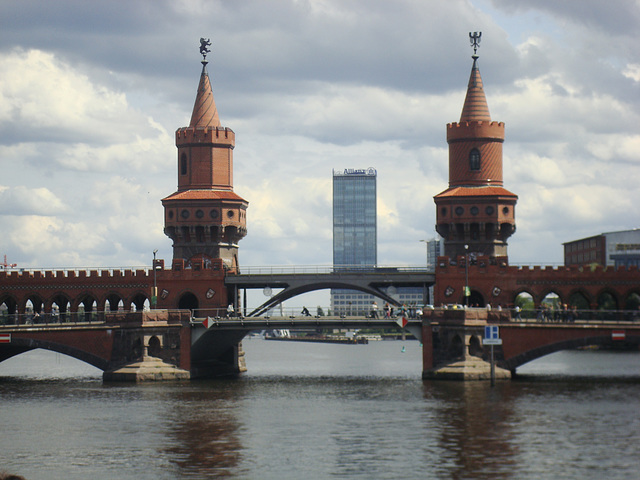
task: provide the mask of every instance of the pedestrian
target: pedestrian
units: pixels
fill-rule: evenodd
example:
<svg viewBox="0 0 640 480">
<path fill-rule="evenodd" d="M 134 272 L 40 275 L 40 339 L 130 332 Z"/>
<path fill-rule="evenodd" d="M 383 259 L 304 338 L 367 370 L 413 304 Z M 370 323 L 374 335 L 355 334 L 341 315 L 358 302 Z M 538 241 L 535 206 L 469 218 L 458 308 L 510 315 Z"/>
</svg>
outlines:
<svg viewBox="0 0 640 480">
<path fill-rule="evenodd" d="M 374 301 L 373 300 L 371 307 L 371 318 L 378 318 L 378 313 L 377 311 L 378 307 L 376 302 Z"/>
<path fill-rule="evenodd" d="M 230 318 L 234 316 L 234 309 L 233 304 L 229 304 L 227 308 L 227 317 Z"/>
</svg>

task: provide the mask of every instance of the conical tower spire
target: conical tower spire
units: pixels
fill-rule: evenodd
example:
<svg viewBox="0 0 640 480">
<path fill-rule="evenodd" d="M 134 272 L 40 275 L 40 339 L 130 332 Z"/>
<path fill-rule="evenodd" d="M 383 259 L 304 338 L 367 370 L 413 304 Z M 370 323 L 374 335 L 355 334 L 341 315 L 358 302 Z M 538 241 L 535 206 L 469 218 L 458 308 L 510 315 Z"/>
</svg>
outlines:
<svg viewBox="0 0 640 480">
<path fill-rule="evenodd" d="M 483 87 L 482 79 L 477 64 L 478 55 L 474 53 L 473 57 L 473 64 L 468 86 L 465 100 L 460 119 L 460 123 L 478 121 L 486 121 L 490 123 L 491 119 L 487 102 Z"/>
<path fill-rule="evenodd" d="M 202 62 L 203 66 L 195 102 L 189 127 L 201 128 L 210 127 L 217 127 L 221 126 L 215 102 L 212 91 L 211 84 L 206 67 L 208 61 L 204 60 Z"/>
</svg>

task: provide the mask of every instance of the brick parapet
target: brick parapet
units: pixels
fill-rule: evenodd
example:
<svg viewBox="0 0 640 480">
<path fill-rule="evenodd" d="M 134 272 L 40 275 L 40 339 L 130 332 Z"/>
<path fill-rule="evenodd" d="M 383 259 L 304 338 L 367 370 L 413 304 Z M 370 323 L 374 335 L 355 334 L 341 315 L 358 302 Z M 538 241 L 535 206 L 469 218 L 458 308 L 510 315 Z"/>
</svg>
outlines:
<svg viewBox="0 0 640 480">
<path fill-rule="evenodd" d="M 191 127 L 184 127 L 176 130 L 176 146 L 182 146 L 191 144 L 195 144 L 199 145 L 208 143 L 218 145 L 225 145 L 233 149 L 235 145 L 235 134 L 232 129 L 225 127 L 205 127 L 201 128 Z"/>
<path fill-rule="evenodd" d="M 474 140 L 488 140 L 502 142 L 504 141 L 505 124 L 502 122 L 490 121 L 492 122 L 480 121 L 475 122 L 455 122 L 447 124 L 447 142 L 450 143 L 461 141 Z"/>
<path fill-rule="evenodd" d="M 566 266 L 523 266 L 509 265 L 507 257 L 491 257 L 477 256 L 465 269 L 465 259 L 461 256 L 454 260 L 447 257 L 439 257 L 436 269 L 436 281 L 435 304 L 462 303 L 462 289 L 467 275 L 470 290 L 479 292 L 487 303 L 506 306 L 513 304 L 518 294 L 525 292 L 531 294 L 536 305 L 550 292 L 560 295 L 562 303 L 568 303 L 571 294 L 581 292 L 594 308 L 598 295 L 606 290 L 613 295 L 622 309 L 625 299 L 632 293 L 640 293 L 640 270 L 636 267 L 580 266 L 576 265 Z"/>
<path fill-rule="evenodd" d="M 48 270 L 31 270 L 9 271 L 0 271 L 0 285 L 6 281 L 32 284 L 37 280 L 62 280 L 66 283 L 74 283 L 74 280 L 81 282 L 92 280 L 99 282 L 116 279 L 125 281 L 144 280 L 152 277 L 152 269 L 115 269 L 107 268 L 94 270 L 78 269 Z"/>
</svg>

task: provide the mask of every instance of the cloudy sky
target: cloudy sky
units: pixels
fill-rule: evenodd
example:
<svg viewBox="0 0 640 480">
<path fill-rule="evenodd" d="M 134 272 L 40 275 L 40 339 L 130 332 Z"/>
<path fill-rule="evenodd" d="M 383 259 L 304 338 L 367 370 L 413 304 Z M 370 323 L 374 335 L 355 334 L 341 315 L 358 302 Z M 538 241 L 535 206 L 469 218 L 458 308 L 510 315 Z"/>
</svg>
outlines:
<svg viewBox="0 0 640 480">
<path fill-rule="evenodd" d="M 332 262 L 331 169 L 376 167 L 378 174 L 378 260 L 382 265 L 419 265 L 425 262 L 424 240 L 436 236 L 434 196 L 448 187 L 446 124 L 459 120 L 472 61 L 468 32 L 483 31 L 479 64 L 493 121 L 505 121 L 504 169 L 505 187 L 520 196 L 516 209 L 517 231 L 508 244 L 511 264 L 555 264 L 563 262 L 562 243 L 604 232 L 640 227 L 640 2 L 636 0 L 533 0 L 521 3 L 508 0 L 267 0 L 223 1 L 187 0 L 71 1 L 0 0 L 0 254 L 22 267 L 113 266 L 149 266 L 155 248 L 160 258 L 172 259 L 171 241 L 164 235 L 161 199 L 177 190 L 177 159 L 173 132 L 189 123 L 200 72 L 199 37 L 212 38 L 208 68 L 222 125 L 236 131 L 234 191 L 249 201 L 247 237 L 239 244 L 242 265 L 328 265 Z"/>
</svg>

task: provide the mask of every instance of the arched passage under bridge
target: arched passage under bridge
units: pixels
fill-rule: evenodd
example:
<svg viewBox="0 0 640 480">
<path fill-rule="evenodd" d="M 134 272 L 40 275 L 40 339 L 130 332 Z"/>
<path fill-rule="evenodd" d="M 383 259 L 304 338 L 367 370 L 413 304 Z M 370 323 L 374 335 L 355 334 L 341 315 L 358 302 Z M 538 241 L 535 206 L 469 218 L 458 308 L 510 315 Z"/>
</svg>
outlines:
<svg viewBox="0 0 640 480">
<path fill-rule="evenodd" d="M 225 283 L 227 287 L 239 289 L 262 289 L 266 287 L 282 289 L 279 293 L 270 298 L 246 316 L 259 316 L 280 303 L 301 294 L 324 289 L 347 289 L 356 290 L 373 295 L 392 305 L 400 306 L 399 302 L 386 292 L 389 287 L 423 287 L 426 293 L 429 287 L 435 283 L 435 273 L 424 268 L 406 267 L 373 267 L 354 269 L 323 267 L 324 271 L 306 272 L 287 271 L 286 267 L 262 267 L 255 272 L 236 274 L 226 274 Z"/>
</svg>

